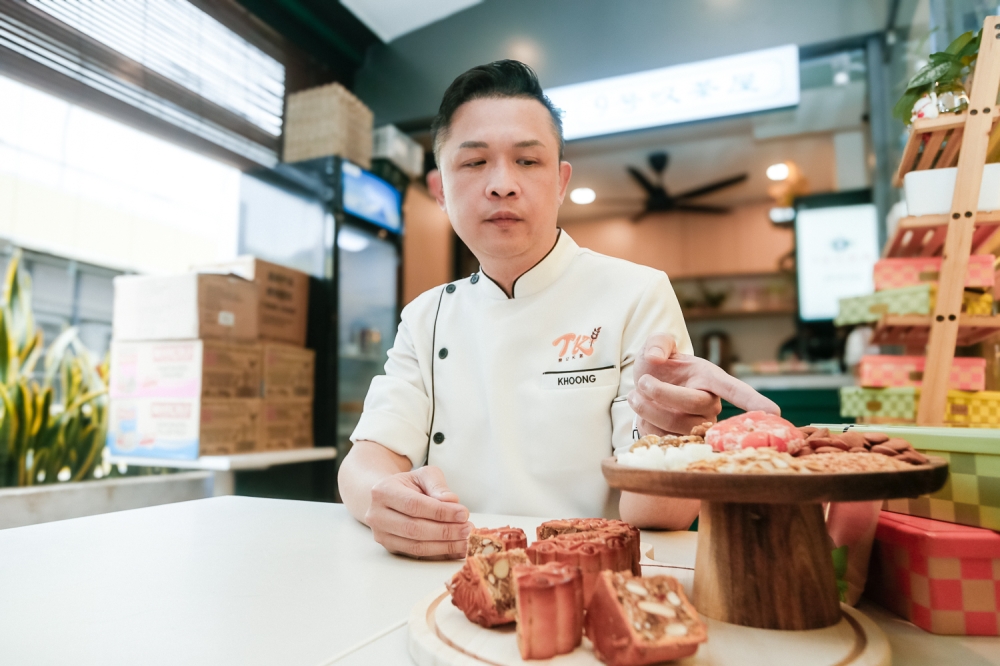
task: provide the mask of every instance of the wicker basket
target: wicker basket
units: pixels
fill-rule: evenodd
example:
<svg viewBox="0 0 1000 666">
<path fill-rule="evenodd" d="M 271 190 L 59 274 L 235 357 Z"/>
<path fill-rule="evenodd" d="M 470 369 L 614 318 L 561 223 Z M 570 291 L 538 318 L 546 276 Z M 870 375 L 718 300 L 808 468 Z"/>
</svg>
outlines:
<svg viewBox="0 0 1000 666">
<path fill-rule="evenodd" d="M 286 105 L 284 137 L 284 162 L 295 162 L 333 155 L 341 156 L 367 169 L 371 165 L 373 115 L 372 111 L 340 84 L 334 83 L 290 94 Z"/>
</svg>

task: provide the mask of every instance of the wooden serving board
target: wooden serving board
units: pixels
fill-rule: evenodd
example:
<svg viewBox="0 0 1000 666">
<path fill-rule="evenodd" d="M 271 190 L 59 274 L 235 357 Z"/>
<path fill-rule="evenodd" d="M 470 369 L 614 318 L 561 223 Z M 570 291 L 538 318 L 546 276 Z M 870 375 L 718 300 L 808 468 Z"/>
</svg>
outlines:
<svg viewBox="0 0 1000 666">
<path fill-rule="evenodd" d="M 644 494 L 696 499 L 718 502 L 773 504 L 821 503 L 833 501 L 862 501 L 912 497 L 933 492 L 941 488 L 947 480 L 948 464 L 942 458 L 931 457 L 929 464 L 913 466 L 908 470 L 855 473 L 818 473 L 754 474 L 668 471 L 652 470 L 620 466 L 613 456 L 602 461 L 602 472 L 611 487 Z"/>
<path fill-rule="evenodd" d="M 839 623 L 827 628 L 803 631 L 781 631 L 749 628 L 705 618 L 709 639 L 694 656 L 673 662 L 682 666 L 771 666 L 778 663 L 794 663 L 800 666 L 888 666 L 892 660 L 887 638 L 872 621 L 855 609 L 842 605 L 843 616 Z M 520 658 L 514 626 L 486 629 L 469 621 L 452 603 L 448 592 L 434 592 L 413 607 L 409 621 L 409 653 L 418 666 L 506 666 L 540 664 L 552 664 L 560 666 L 599 666 L 587 640 L 573 652 L 550 660 L 525 661 Z"/>
</svg>

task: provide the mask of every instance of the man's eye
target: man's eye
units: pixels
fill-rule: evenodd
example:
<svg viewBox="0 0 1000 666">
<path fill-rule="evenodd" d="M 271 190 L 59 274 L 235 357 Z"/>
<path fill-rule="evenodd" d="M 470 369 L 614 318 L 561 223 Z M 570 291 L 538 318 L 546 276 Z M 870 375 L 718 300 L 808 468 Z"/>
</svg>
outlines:
<svg viewBox="0 0 1000 666">
<path fill-rule="evenodd" d="M 469 162 L 465 164 L 464 165 L 464 166 L 469 167 L 480 166 L 486 163 L 485 162 L 484 160 L 479 160 L 477 161 Z"/>
<path fill-rule="evenodd" d="M 519 160 L 519 163 L 525 166 L 530 166 L 538 163 L 537 162 L 537 161 L 529 159 L 521 159 L 523 160 Z"/>
</svg>

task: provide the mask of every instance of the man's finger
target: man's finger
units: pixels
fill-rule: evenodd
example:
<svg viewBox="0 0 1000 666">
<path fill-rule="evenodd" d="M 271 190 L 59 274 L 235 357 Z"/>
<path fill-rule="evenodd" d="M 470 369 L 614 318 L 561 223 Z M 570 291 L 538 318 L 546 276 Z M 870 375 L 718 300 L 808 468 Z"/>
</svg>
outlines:
<svg viewBox="0 0 1000 666">
<path fill-rule="evenodd" d="M 642 357 L 653 362 L 659 362 L 667 360 L 676 350 L 676 340 L 673 335 L 665 333 L 653 333 L 646 340 L 641 353 Z"/>
<path fill-rule="evenodd" d="M 714 409 L 718 399 L 714 393 L 703 390 L 670 384 L 659 380 L 650 375 L 645 375 L 640 380 L 635 390 L 644 398 L 671 410 L 671 411 L 696 415 L 707 413 Z"/>
<path fill-rule="evenodd" d="M 452 502 L 445 502 L 422 494 L 419 490 L 410 488 L 403 484 L 394 484 L 388 488 L 377 486 L 373 489 L 373 500 L 404 515 L 417 518 L 423 518 L 438 522 L 465 523 L 469 517 L 469 512 L 463 505 Z"/>
<path fill-rule="evenodd" d="M 722 407 L 717 397 L 712 396 L 712 406 L 701 413 L 688 413 L 675 407 L 669 403 L 661 403 L 648 399 L 638 392 L 633 390 L 628 397 L 628 401 L 631 408 L 642 420 L 668 432 L 683 434 L 690 433 L 691 428 L 708 420 L 714 420 Z M 681 387 L 670 387 L 675 390 Z"/>
<path fill-rule="evenodd" d="M 459 559 L 465 556 L 467 551 L 467 544 L 466 540 L 458 541 L 423 541 L 413 540 L 389 534 L 379 534 L 376 540 L 391 553 L 400 554 L 423 559 Z"/>
<path fill-rule="evenodd" d="M 467 540 L 472 528 L 472 524 L 468 522 L 462 523 L 454 523 L 440 522 L 419 518 L 404 515 L 392 509 L 385 508 L 372 516 L 372 527 L 389 534 L 412 540 L 429 541 L 454 541 Z"/>
<path fill-rule="evenodd" d="M 439 468 L 434 466 L 424 466 L 414 471 L 413 476 L 417 483 L 426 495 L 445 502 L 458 502 L 458 496 L 448 488 L 443 471 Z"/>
<path fill-rule="evenodd" d="M 747 384 L 735 378 L 713 364 L 712 368 L 716 371 L 708 373 L 704 376 L 705 384 L 703 388 L 726 400 L 739 408 L 749 411 L 762 411 L 769 414 L 780 415 L 780 409 L 777 404 L 759 393 Z"/>
</svg>

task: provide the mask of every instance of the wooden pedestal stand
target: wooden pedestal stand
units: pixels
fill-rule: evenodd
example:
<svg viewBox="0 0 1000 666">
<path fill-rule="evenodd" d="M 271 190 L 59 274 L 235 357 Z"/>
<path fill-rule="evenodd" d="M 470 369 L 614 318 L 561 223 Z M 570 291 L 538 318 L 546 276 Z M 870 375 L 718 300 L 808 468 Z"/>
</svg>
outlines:
<svg viewBox="0 0 1000 666">
<path fill-rule="evenodd" d="M 926 344 L 927 358 L 916 422 L 925 426 L 944 425 L 949 376 L 956 344 L 973 344 L 1000 332 L 1000 317 L 971 317 L 961 315 L 962 298 L 969 256 L 973 252 L 992 252 L 1000 243 L 996 232 L 1000 218 L 997 211 L 978 213 L 978 200 L 990 132 L 1000 113 L 996 103 L 1000 79 L 1000 17 L 992 16 L 985 20 L 967 111 L 959 114 L 944 114 L 934 119 L 918 120 L 914 124 L 895 179 L 898 187 L 908 171 L 957 166 L 957 180 L 950 214 L 904 218 L 886 248 L 885 256 L 942 256 L 942 264 L 934 312 L 931 317 L 885 317 L 876 329 L 872 342 L 878 344 L 901 344 L 920 354 Z"/>
<path fill-rule="evenodd" d="M 702 615 L 733 624 L 766 629 L 794 630 L 817 629 L 835 625 L 841 618 L 830 547 L 821 510 L 822 502 L 881 500 L 930 493 L 942 487 L 947 479 L 947 462 L 932 458 L 931 463 L 896 472 L 817 474 L 731 474 L 653 471 L 619 466 L 613 457 L 602 462 L 602 471 L 610 486 L 636 493 L 702 500 L 694 585 L 694 604 Z"/>
</svg>

